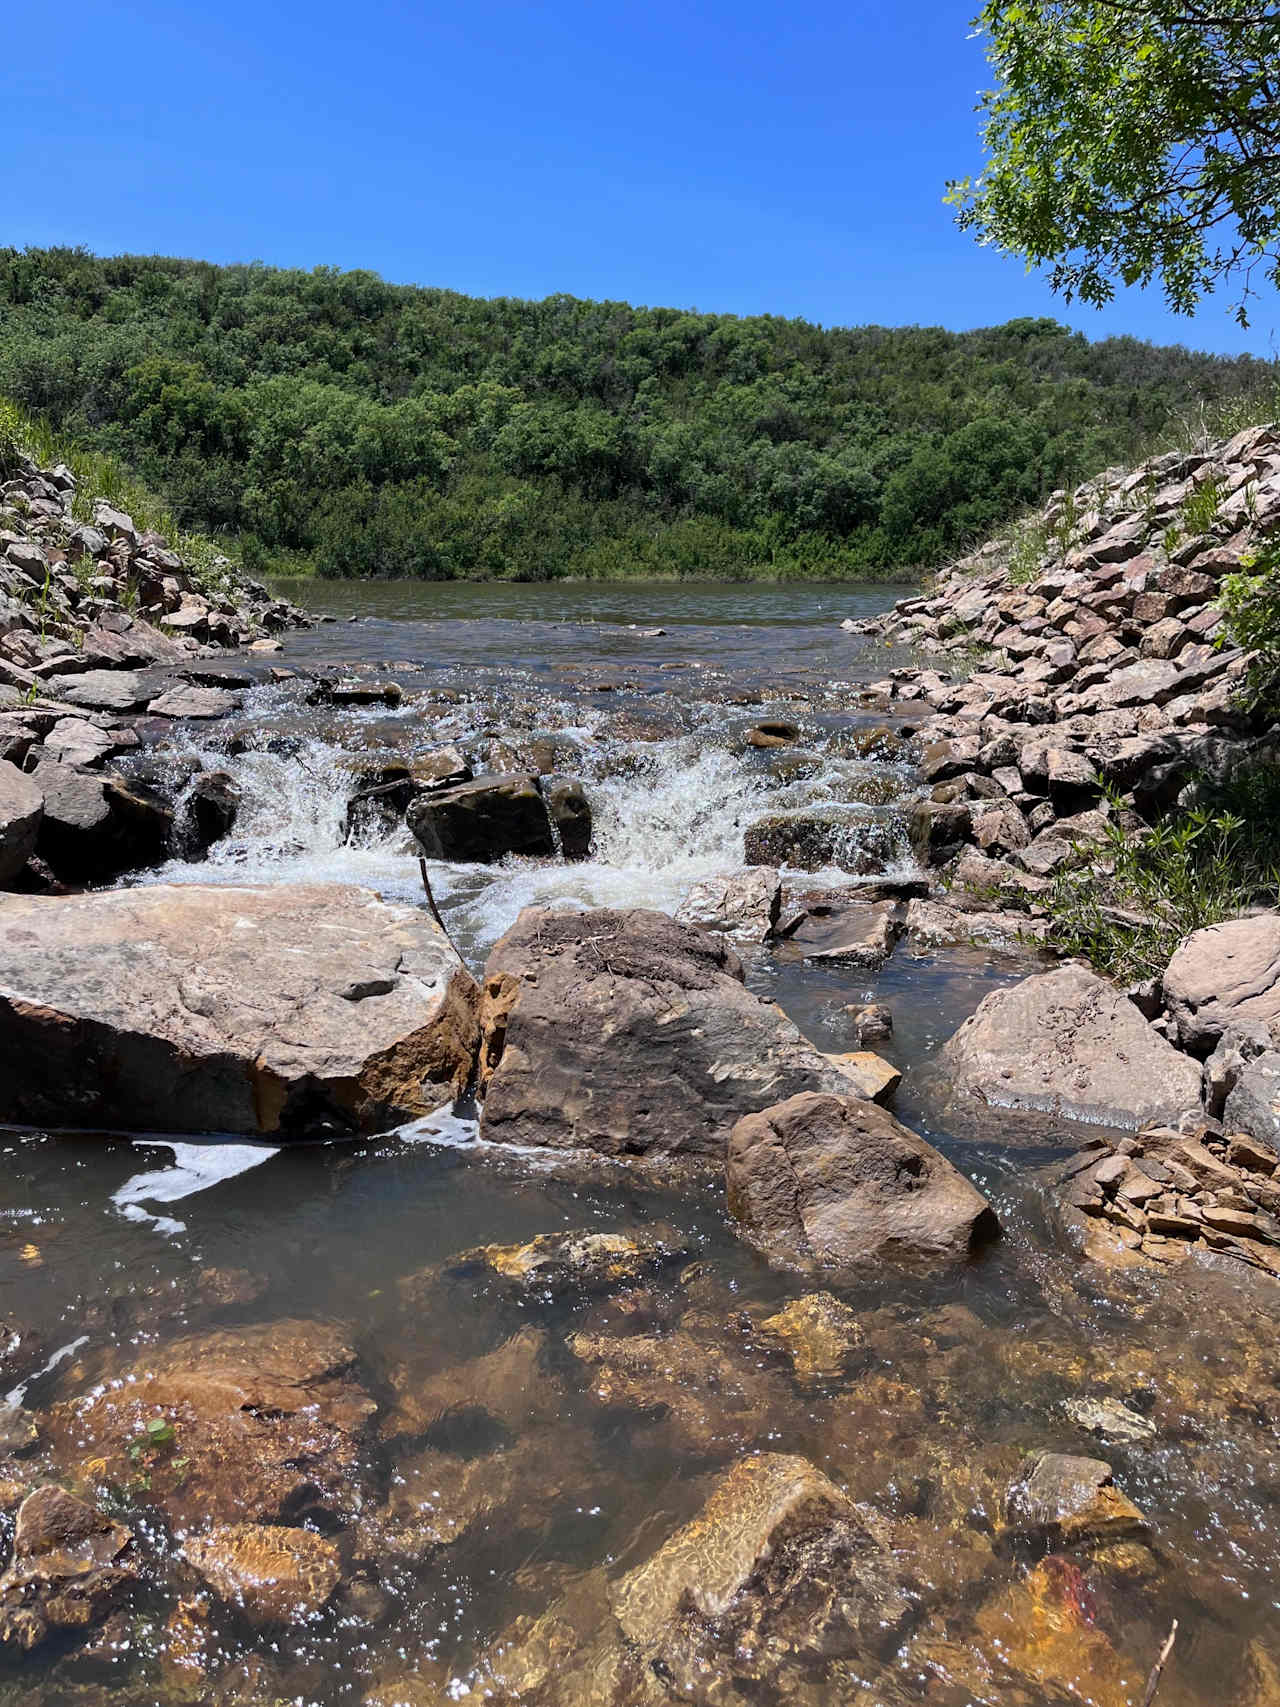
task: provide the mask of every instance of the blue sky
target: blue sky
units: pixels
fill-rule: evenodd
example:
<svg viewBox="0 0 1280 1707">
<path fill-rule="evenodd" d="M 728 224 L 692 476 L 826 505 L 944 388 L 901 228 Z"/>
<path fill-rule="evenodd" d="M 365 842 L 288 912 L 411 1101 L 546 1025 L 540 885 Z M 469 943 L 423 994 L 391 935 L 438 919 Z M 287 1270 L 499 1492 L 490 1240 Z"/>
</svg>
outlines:
<svg viewBox="0 0 1280 1707">
<path fill-rule="evenodd" d="M 828 324 L 929 323 L 959 328 L 1048 313 L 1097 336 L 1121 332 L 1221 351 L 1276 352 L 1280 315 L 1265 299 L 1247 333 L 1234 327 L 1222 296 L 1190 323 L 1165 314 L 1159 294 L 1131 292 L 1105 312 L 1067 308 L 1017 262 L 982 251 L 955 229 L 941 200 L 945 180 L 980 166 L 974 103 L 986 69 L 967 25 L 975 1 L 757 3 L 622 4 L 309 0 L 64 0 L 56 9 L 31 3 L 8 10 L 0 108 L 0 243 L 80 243 L 98 252 L 143 251 L 302 266 L 369 267 L 389 278 L 487 295 L 541 296 L 557 291 L 714 311 L 800 315 Z"/>
</svg>

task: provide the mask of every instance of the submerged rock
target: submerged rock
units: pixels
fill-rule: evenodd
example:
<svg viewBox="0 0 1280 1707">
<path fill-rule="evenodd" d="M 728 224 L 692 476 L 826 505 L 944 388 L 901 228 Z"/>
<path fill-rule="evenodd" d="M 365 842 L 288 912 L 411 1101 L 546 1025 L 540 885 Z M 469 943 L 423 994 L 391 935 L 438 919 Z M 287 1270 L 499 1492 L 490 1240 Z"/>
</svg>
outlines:
<svg viewBox="0 0 1280 1707">
<path fill-rule="evenodd" d="M 849 1356 L 864 1344 L 864 1337 L 856 1312 L 828 1292 L 816 1292 L 795 1300 L 760 1324 L 763 1332 L 780 1340 L 791 1359 L 797 1375 L 803 1379 L 819 1378 L 839 1373 Z"/>
<path fill-rule="evenodd" d="M 1150 1527 L 1140 1511 L 1114 1485 L 1111 1467 L 1104 1460 L 1047 1452 L 1036 1458 L 1026 1473 L 1010 1490 L 1006 1509 L 1010 1535 L 1049 1548 L 1096 1542 L 1107 1542 L 1145 1535 Z"/>
<path fill-rule="evenodd" d="M 131 1129 L 297 1136 L 312 1132 L 371 1130 L 425 1114 L 460 1092 L 470 1076 L 477 1039 L 477 987 L 438 927 L 420 909 L 386 905 L 369 891 L 327 885 L 249 889 L 156 886 L 54 899 L 22 896 L 0 897 L 0 1120 Z"/>
<path fill-rule="evenodd" d="M 787 1262 L 841 1264 L 888 1257 L 960 1258 L 999 1231 L 996 1218 L 985 1198 L 940 1154 L 884 1110 L 860 1099 L 805 1093 L 738 1121 L 729 1143 L 726 1177 L 729 1210 L 769 1253 Z"/>
<path fill-rule="evenodd" d="M 1201 1076 L 1199 1064 L 1179 1052 L 1145 1020 L 1137 1007 L 1108 981 L 1073 963 L 988 995 L 944 1047 L 956 1089 L 995 1106 L 1045 1111 L 1069 1119 L 1137 1130 L 1146 1125 L 1171 1124 L 1200 1108 Z"/>
<path fill-rule="evenodd" d="M 462 1253 L 449 1264 L 451 1269 L 481 1268 L 487 1270 L 517 1292 L 531 1296 L 598 1291 L 634 1284 L 666 1263 L 687 1254 L 687 1247 L 674 1235 L 603 1233 L 581 1231 L 539 1235 L 524 1245 L 488 1245 Z"/>
<path fill-rule="evenodd" d="M 38 1488 L 23 1501 L 17 1515 L 11 1564 L 0 1578 L 0 1642 L 29 1651 L 55 1632 L 84 1631 L 105 1617 L 132 1583 L 134 1571 L 126 1556 L 132 1544 L 132 1533 L 60 1487 L 50 1485 Z"/>
<path fill-rule="evenodd" d="M 485 969 L 481 1065 L 482 1135 L 491 1141 L 600 1151 L 610 1155 L 688 1155 L 722 1159 L 730 1128 L 739 1117 L 804 1089 L 847 1089 L 847 1082 L 779 1011 L 745 991 L 740 963 L 724 939 L 647 910 L 570 912 L 530 908 L 494 948 Z"/>
<path fill-rule="evenodd" d="M 256 1626 L 287 1624 L 312 1617 L 328 1603 L 341 1579 L 338 1550 L 333 1542 L 302 1528 L 256 1524 L 236 1524 L 216 1527 L 184 1544 L 185 1555 L 222 1600 L 237 1607 Z"/>
</svg>

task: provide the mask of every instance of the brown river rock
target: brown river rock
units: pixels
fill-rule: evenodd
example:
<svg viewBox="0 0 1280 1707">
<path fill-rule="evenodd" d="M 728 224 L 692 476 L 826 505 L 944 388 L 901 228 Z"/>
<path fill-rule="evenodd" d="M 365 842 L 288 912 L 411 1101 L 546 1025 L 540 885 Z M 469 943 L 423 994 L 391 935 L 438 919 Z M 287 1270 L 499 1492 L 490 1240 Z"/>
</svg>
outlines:
<svg viewBox="0 0 1280 1707">
<path fill-rule="evenodd" d="M 741 963 L 724 939 L 646 909 L 567 912 L 529 907 L 493 949 L 485 969 L 481 1053 L 482 1137 L 519 1145 L 590 1149 L 609 1155 L 687 1155 L 720 1159 L 736 1119 L 804 1089 L 848 1090 L 848 1083 L 782 1013 L 745 990 Z"/>
<path fill-rule="evenodd" d="M 770 1254 L 785 1262 L 849 1263 L 887 1257 L 961 1258 L 999 1229 L 987 1200 L 939 1153 L 879 1107 L 861 1099 L 805 1093 L 737 1122 L 730 1139 L 726 1175 L 729 1210 Z"/>
<path fill-rule="evenodd" d="M 185 1555 L 222 1599 L 237 1606 L 253 1625 L 284 1624 L 304 1619 L 321 1610 L 331 1597 L 340 1579 L 339 1553 L 333 1542 L 301 1528 L 253 1524 L 236 1524 L 217 1527 L 185 1543 Z"/>
<path fill-rule="evenodd" d="M 125 1557 L 132 1543 L 131 1531 L 61 1488 L 49 1485 L 38 1488 L 24 1500 L 17 1515 L 11 1564 L 0 1579 L 0 1643 L 29 1651 L 55 1631 L 82 1631 L 99 1620 L 114 1606 L 133 1580 L 134 1569 Z"/>
<path fill-rule="evenodd" d="M 252 888 L 159 886 L 57 898 L 0 896 L 0 1120 L 47 1124 L 288 1136 L 376 1129 L 427 1113 L 458 1093 L 469 1079 L 476 1045 L 476 986 L 439 928 L 418 908 L 387 905 L 366 889 L 314 886 Z"/>
</svg>

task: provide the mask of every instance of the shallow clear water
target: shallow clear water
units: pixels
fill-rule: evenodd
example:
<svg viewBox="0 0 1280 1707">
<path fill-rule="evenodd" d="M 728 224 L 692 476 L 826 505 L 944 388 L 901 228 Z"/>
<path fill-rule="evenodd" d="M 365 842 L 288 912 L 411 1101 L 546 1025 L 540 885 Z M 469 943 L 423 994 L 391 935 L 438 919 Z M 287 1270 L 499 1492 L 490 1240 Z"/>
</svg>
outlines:
<svg viewBox="0 0 1280 1707">
<path fill-rule="evenodd" d="M 1082 1133 L 952 1108 L 934 1060 L 939 1045 L 987 991 L 1027 966 L 970 953 L 913 959 L 900 950 L 880 974 L 747 954 L 752 989 L 778 1003 L 824 1048 L 848 1047 L 846 1005 L 885 1000 L 896 1014 L 886 1053 L 907 1071 L 897 1105 L 993 1199 L 1005 1237 L 964 1271 L 803 1277 L 771 1268 L 734 1236 L 715 1184 L 667 1189 L 605 1164 L 560 1164 L 481 1150 L 466 1119 L 439 1118 L 360 1146 L 267 1147 L 8 1133 L 0 1179 L 0 1386 L 31 1410 L 42 1436 L 34 1448 L 0 1459 L 0 1493 L 52 1477 L 108 1497 L 142 1539 L 146 1564 L 126 1622 L 95 1655 L 0 1656 L 0 1703 L 357 1702 L 480 1699 L 468 1694 L 496 1640 L 602 1578 L 644 1559 L 702 1505 L 715 1474 L 747 1450 L 802 1452 L 867 1504 L 910 1563 L 915 1611 L 895 1651 L 752 1699 L 1056 1707 L 1131 1702 L 1176 1615 L 1180 1638 L 1160 1703 L 1271 1702 L 1268 1666 L 1280 1657 L 1280 1360 L 1270 1282 L 1234 1270 L 1109 1275 L 1081 1264 L 1056 1230 L 1043 1173 Z M 909 765 L 857 755 L 856 735 L 882 720 L 856 703 L 887 657 L 840 632 L 892 589 L 691 587 L 307 589 L 321 608 L 359 598 L 375 620 L 324 626 L 289 640 L 262 668 L 263 684 L 234 723 L 198 736 L 193 751 L 236 775 L 246 799 L 235 833 L 207 863 L 159 872 L 161 879 L 364 882 L 395 898 L 420 898 L 416 851 L 401 829 L 343 842 L 352 775 L 442 743 L 557 741 L 557 765 L 583 777 L 596 813 L 592 859 L 432 869 L 432 882 L 454 935 L 475 966 L 524 904 L 675 906 L 697 878 L 739 864 L 746 825 L 765 812 L 868 801 L 890 817 L 914 790 Z M 181 1353 L 199 1368 L 230 1333 L 260 1348 L 289 1337 L 289 1322 L 340 1335 L 370 1412 L 343 1477 L 355 1514 L 313 1517 L 338 1538 L 345 1581 L 328 1610 L 280 1637 L 215 1604 L 200 1613 L 203 1657 L 179 1664 L 175 1627 L 196 1583 L 180 1564 L 182 1526 L 157 1510 L 173 1461 L 193 1452 L 180 1419 L 176 1443 L 121 1479 L 89 1460 L 64 1409 Z M 1105 1457 L 1152 1525 L 1152 1549 L 1081 1557 L 1047 1578 L 992 1544 L 1022 1454 L 1045 1448 Z M 665 1226 L 686 1253 L 648 1283 L 624 1293 L 519 1302 L 454 1259 L 469 1248 L 573 1227 L 628 1232 Z M 864 1343 L 843 1371 L 801 1382 L 761 1322 L 789 1300 L 825 1287 L 854 1307 Z M 394 676 L 410 697 L 399 711 L 321 709 L 295 683 L 268 684 L 266 664 L 303 670 L 334 664 Z M 658 1336 L 671 1372 L 626 1402 L 603 1402 L 593 1368 L 574 1351 L 584 1333 L 607 1342 Z M 388 1516 L 426 1479 L 450 1537 L 407 1547 Z M 755 721 L 784 716 L 802 727 L 801 767 L 743 748 Z M 1122 1406 L 1100 1435 L 1078 1403 Z M 850 881 L 840 873 L 794 874 L 796 891 Z"/>
</svg>

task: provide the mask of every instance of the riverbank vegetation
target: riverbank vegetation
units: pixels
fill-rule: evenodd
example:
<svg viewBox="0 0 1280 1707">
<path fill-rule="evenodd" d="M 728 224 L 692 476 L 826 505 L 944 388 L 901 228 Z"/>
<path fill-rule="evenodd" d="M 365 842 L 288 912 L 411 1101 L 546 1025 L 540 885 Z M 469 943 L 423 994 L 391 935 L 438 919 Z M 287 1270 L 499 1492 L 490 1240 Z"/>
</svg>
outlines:
<svg viewBox="0 0 1280 1707">
<path fill-rule="evenodd" d="M 1044 318 L 959 335 L 934 328 L 822 328 L 793 319 L 735 317 L 553 297 L 541 302 L 472 299 L 449 291 L 388 284 L 369 272 L 291 271 L 151 257 L 96 258 L 80 250 L 0 250 L 0 392 L 163 494 L 179 527 L 219 534 L 250 568 L 314 568 L 324 575 L 546 579 L 561 576 L 864 577 L 938 563 L 1053 489 L 1131 455 L 1192 406 L 1239 404 L 1271 386 L 1272 364 L 1116 339 L 1093 343 Z"/>
</svg>

